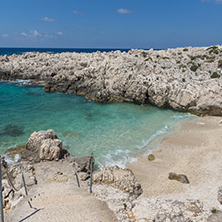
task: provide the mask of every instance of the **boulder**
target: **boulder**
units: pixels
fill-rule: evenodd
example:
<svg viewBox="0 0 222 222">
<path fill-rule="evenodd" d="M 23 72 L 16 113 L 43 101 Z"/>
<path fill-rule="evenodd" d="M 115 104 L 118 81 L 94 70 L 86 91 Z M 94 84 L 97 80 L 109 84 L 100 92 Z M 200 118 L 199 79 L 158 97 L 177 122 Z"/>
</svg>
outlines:
<svg viewBox="0 0 222 222">
<path fill-rule="evenodd" d="M 132 195 L 134 195 L 138 196 L 143 193 L 142 192 L 141 184 L 138 181 L 131 170 L 126 168 L 124 169 L 121 168 L 117 166 L 113 166 L 107 167 L 102 166 L 99 170 L 98 172 L 93 175 L 93 182 L 96 183 L 102 183 L 110 185 L 123 191 L 128 192 Z"/>
<path fill-rule="evenodd" d="M 78 172 L 86 172 L 88 175 L 90 172 L 90 162 L 91 156 L 85 156 L 83 157 L 70 157 L 71 161 L 75 163 L 75 166 Z M 93 158 L 95 157 L 92 158 L 93 164 L 92 166 L 94 166 L 95 159 Z"/>
<path fill-rule="evenodd" d="M 186 175 L 173 173 L 169 173 L 169 177 L 167 177 L 171 180 L 176 180 L 180 182 L 185 184 L 189 184 L 189 181 Z"/>
<path fill-rule="evenodd" d="M 65 154 L 68 154 L 68 151 L 63 148 L 61 140 L 59 140 L 57 136 L 53 130 L 50 129 L 46 131 L 41 131 L 32 133 L 27 143 L 26 144 L 26 150 L 22 153 L 21 158 L 23 159 L 27 159 L 30 161 L 39 162 L 42 160 L 60 160 L 58 159 L 64 157 Z"/>
</svg>

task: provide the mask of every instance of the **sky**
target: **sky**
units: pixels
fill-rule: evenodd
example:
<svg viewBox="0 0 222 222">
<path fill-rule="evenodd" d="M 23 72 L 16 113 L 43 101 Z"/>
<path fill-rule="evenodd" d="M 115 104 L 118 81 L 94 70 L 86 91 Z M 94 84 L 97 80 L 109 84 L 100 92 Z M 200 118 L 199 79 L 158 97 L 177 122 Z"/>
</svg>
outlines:
<svg viewBox="0 0 222 222">
<path fill-rule="evenodd" d="M 119 48 L 124 49 L 137 48 L 150 49 L 148 48 L 160 49 L 193 46 L 206 46 L 222 44 L 222 0 L 109 0 L 8 0 L 0 3 L 0 47 L 31 47 L 66 48 Z"/>
</svg>

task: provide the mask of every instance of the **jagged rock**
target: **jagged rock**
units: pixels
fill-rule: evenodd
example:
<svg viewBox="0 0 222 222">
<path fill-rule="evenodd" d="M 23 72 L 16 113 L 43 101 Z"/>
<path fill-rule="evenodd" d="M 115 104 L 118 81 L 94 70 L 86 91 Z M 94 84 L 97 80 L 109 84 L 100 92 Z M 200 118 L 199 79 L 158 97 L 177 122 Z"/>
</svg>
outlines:
<svg viewBox="0 0 222 222">
<path fill-rule="evenodd" d="M 100 102 L 105 102 L 114 100 L 132 102 L 142 104 L 146 103 L 182 111 L 188 111 L 199 114 L 222 115 L 222 69 L 221 64 L 222 58 L 222 46 L 215 46 L 218 54 L 216 54 L 208 47 L 195 48 L 189 47 L 187 52 L 182 48 L 159 50 L 141 50 L 133 49 L 127 52 L 129 53 L 117 51 L 110 52 L 80 53 L 69 53 L 53 54 L 41 53 L 25 55 L 5 56 L 0 58 L 0 79 L 8 80 L 25 79 L 34 79 L 37 81 L 47 83 L 44 88 L 46 92 L 60 91 L 61 92 L 72 92 Z M 211 78 L 212 72 L 217 72 L 218 78 Z M 191 70 L 194 65 L 198 67 L 195 71 Z"/>
<path fill-rule="evenodd" d="M 41 131 L 32 133 L 27 143 L 26 144 L 26 150 L 21 154 L 21 158 L 23 159 L 27 159 L 31 161 L 38 162 L 42 160 L 58 160 L 58 159 L 63 157 L 65 153 L 69 152 L 63 148 L 61 140 L 59 140 L 57 136 L 54 132 L 53 130 L 48 130 L 46 131 Z"/>
<path fill-rule="evenodd" d="M 4 167 L 2 167 L 2 173 L 3 180 L 2 178 L 3 196 L 4 210 L 5 212 L 9 211 L 10 208 L 14 206 L 24 197 L 25 193 L 24 188 L 24 184 L 22 183 L 21 185 L 21 175 L 22 177 L 20 165 L 21 167 L 22 165 L 22 170 L 26 185 L 27 189 L 28 188 L 38 183 L 37 182 L 35 175 L 35 168 L 27 162 L 20 162 L 7 165 L 4 161 L 3 159 L 3 163 Z"/>
<path fill-rule="evenodd" d="M 74 157 L 70 156 L 69 159 L 70 162 L 74 162 L 75 164 L 75 165 L 77 172 L 86 172 L 87 174 L 90 173 L 90 162 L 91 156 L 78 157 Z M 92 166 L 94 166 L 95 160 L 93 156 L 92 159 Z M 89 177 L 87 176 L 86 176 L 87 178 Z"/>
<path fill-rule="evenodd" d="M 189 184 L 189 181 L 186 175 L 173 173 L 169 173 L 169 177 L 167 177 L 171 180 L 176 180 L 180 182 L 185 184 Z"/>
<path fill-rule="evenodd" d="M 132 203 L 132 208 L 126 211 L 127 215 L 128 214 L 137 221 L 142 221 L 165 222 L 178 222 L 199 221 L 206 221 L 205 218 L 205 213 L 203 209 L 203 205 L 200 201 L 196 200 L 188 200 L 184 202 L 172 200 L 167 200 L 155 198 L 143 198 L 139 200 L 134 200 Z"/>
<path fill-rule="evenodd" d="M 141 184 L 138 181 L 135 177 L 133 173 L 130 169 L 123 169 L 117 166 L 113 166 L 107 167 L 102 166 L 97 173 L 93 175 L 93 182 L 96 183 L 102 183 L 107 184 L 124 191 L 127 192 L 128 192 L 132 195 L 136 195 L 139 196 L 142 192 Z"/>
</svg>

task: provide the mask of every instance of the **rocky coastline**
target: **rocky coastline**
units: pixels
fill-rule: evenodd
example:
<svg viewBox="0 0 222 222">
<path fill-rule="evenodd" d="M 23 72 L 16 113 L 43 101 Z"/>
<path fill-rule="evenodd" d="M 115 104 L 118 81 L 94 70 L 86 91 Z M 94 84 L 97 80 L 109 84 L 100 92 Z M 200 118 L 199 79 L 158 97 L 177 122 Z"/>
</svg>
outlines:
<svg viewBox="0 0 222 222">
<path fill-rule="evenodd" d="M 32 81 L 28 84 L 35 84 L 44 85 L 45 92 L 53 92 L 55 91 L 73 93 L 80 95 L 85 95 L 86 98 L 100 102 L 108 102 L 114 100 L 131 102 L 141 104 L 151 104 L 163 108 L 171 108 L 178 111 L 186 111 L 201 115 L 213 115 L 222 116 L 222 45 L 207 47 L 193 47 L 159 50 L 141 50 L 133 49 L 127 52 L 114 51 L 110 52 L 80 53 L 62 53 L 58 54 L 36 53 L 23 54 L 23 55 L 0 56 L 0 80 L 15 80 L 20 79 Z"/>
<path fill-rule="evenodd" d="M 59 200 L 55 203 L 55 198 L 50 192 L 64 191 L 59 198 L 66 202 L 70 201 L 64 200 L 65 192 L 70 192 L 69 188 L 75 192 L 69 194 L 71 201 L 75 202 L 77 194 L 82 197 L 78 204 L 82 204 L 83 200 L 88 199 L 89 193 L 90 163 L 91 156 L 79 157 L 74 157 L 69 154 L 67 150 L 63 147 L 62 142 L 52 130 L 33 132 L 26 144 L 6 151 L 7 155 L 15 155 L 15 153 L 21 155 L 17 163 L 8 164 L 2 157 L 2 164 L 3 204 L 6 221 L 19 221 L 27 217 L 27 211 L 25 210 L 27 203 L 30 205 L 28 212 L 32 214 L 36 207 L 35 202 L 32 198 L 40 195 L 38 204 L 45 208 L 46 213 L 51 210 L 55 211 L 41 201 L 44 195 L 49 190 L 47 200 L 50 204 L 60 204 Z M 92 179 L 93 183 L 93 194 L 95 197 L 88 203 L 83 203 L 88 205 L 92 201 L 94 205 L 104 205 L 104 210 L 112 216 L 102 215 L 99 209 L 94 209 L 99 216 L 99 220 L 106 221 L 117 221 L 116 216 L 122 221 L 127 219 L 125 206 L 142 194 L 142 189 L 140 184 L 130 169 L 122 169 L 117 166 L 111 167 L 101 167 L 98 171 L 93 173 Z M 41 215 L 36 217 L 30 217 L 31 221 L 39 221 L 41 216 L 45 220 L 45 215 Z M 88 221 L 97 221 L 92 215 L 85 215 Z M 25 179 L 25 185 L 20 180 L 22 173 Z M 77 175 L 79 178 L 81 186 L 77 188 Z M 67 220 L 65 221 L 73 221 L 72 217 Z M 54 221 L 54 216 L 48 221 Z M 83 217 L 78 220 L 75 221 L 82 221 Z M 110 206 L 106 205 L 107 200 Z M 85 214 L 83 209 L 82 214 Z M 93 162 L 92 167 L 94 164 L 94 157 Z M 50 188 L 55 186 L 55 188 Z M 79 193 L 84 192 L 84 194 Z"/>
<path fill-rule="evenodd" d="M 190 122 L 185 124 L 182 130 L 174 136 L 163 141 L 158 149 L 153 152 L 152 158 L 142 157 L 139 161 L 128 164 L 127 168 L 123 169 L 117 166 L 103 167 L 93 172 L 92 181 L 93 181 L 92 194 L 89 193 L 90 169 L 90 156 L 82 157 L 74 157 L 69 154 L 53 130 L 41 131 L 32 133 L 26 144 L 7 151 L 7 155 L 19 153 L 20 157 L 18 163 L 6 164 L 3 159 L 2 167 L 3 177 L 3 202 L 6 221 L 29 221 L 36 222 L 42 220 L 49 222 L 59 220 L 68 221 L 101 221 L 142 222 L 146 221 L 159 222 L 175 221 L 188 222 L 193 221 L 218 222 L 222 220 L 222 204 L 221 169 L 220 165 L 221 157 L 221 117 L 200 117 Z M 29 195 L 25 194 L 24 184 L 18 192 L 11 186 L 19 187 L 21 174 L 21 165 Z M 74 165 L 79 175 L 81 187 L 77 187 Z"/>
</svg>

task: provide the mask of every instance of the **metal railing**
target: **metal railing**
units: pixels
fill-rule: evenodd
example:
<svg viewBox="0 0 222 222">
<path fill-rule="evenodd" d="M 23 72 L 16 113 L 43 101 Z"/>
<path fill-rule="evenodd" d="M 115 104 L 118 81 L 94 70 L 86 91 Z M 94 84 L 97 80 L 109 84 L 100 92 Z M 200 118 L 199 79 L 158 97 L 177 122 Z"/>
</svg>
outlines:
<svg viewBox="0 0 222 222">
<path fill-rule="evenodd" d="M 27 186 L 26 188 L 25 178 L 23 173 L 23 169 L 22 165 L 20 165 L 20 169 L 21 175 L 20 184 L 18 189 L 15 187 L 11 179 L 7 169 L 7 164 L 5 160 L 4 161 L 4 157 L 0 156 L 0 200 L 1 216 L 1 222 L 4 222 L 3 204 L 2 187 L 2 176 L 1 167 L 2 165 L 5 169 L 5 170 L 9 183 L 13 190 L 17 191 L 18 192 L 22 187 L 22 183 L 23 185 L 25 190 L 25 194 L 28 195 Z"/>
<path fill-rule="evenodd" d="M 20 184 L 18 189 L 15 187 L 11 179 L 7 169 L 7 164 L 5 160 L 4 161 L 4 157 L 0 156 L 0 204 L 1 222 L 4 222 L 3 202 L 2 187 L 2 176 L 1 167 L 3 166 L 5 169 L 6 174 L 10 185 L 12 188 L 12 190 L 10 192 L 14 190 L 18 192 L 22 187 L 22 183 L 23 185 L 25 190 L 25 194 L 28 195 L 27 186 L 26 188 L 25 178 L 23 173 L 23 169 L 22 165 L 20 165 L 20 169 L 21 175 Z M 89 167 L 90 169 L 90 193 L 92 193 L 92 182 L 93 164 L 93 154 L 91 154 L 90 157 Z M 77 182 L 78 186 L 79 188 L 80 186 L 80 184 L 77 171 L 75 165 L 75 163 L 73 163 L 73 165 Z M 31 205 L 30 206 L 32 209 Z"/>
</svg>

